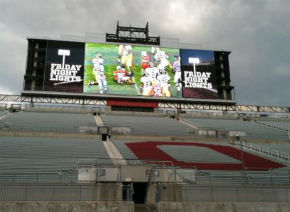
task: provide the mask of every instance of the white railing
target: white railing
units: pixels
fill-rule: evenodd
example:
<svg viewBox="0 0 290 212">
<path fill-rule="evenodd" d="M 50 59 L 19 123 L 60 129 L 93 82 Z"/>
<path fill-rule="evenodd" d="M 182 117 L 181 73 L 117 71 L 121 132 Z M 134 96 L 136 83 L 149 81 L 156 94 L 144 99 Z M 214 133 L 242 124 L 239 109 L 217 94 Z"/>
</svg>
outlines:
<svg viewBox="0 0 290 212">
<path fill-rule="evenodd" d="M 289 154 L 288 153 L 276 150 L 273 150 L 268 147 L 262 146 L 258 144 L 249 143 L 244 141 L 235 141 L 234 143 L 235 145 L 243 148 L 243 149 L 252 151 L 264 154 L 270 157 L 271 157 L 282 160 L 290 162 Z"/>
<path fill-rule="evenodd" d="M 279 129 L 283 131 L 286 131 L 288 134 L 289 136 L 289 129 L 283 125 L 279 124 L 266 123 L 258 121 L 254 121 L 257 123 L 261 125 L 262 125 L 274 128 Z"/>
</svg>

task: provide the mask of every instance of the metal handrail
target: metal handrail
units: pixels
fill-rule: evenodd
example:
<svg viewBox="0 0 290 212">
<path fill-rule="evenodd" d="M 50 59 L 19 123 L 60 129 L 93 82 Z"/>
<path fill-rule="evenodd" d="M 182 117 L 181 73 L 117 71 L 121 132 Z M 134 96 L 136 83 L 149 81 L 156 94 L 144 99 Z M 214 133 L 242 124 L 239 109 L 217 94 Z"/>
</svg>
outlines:
<svg viewBox="0 0 290 212">
<path fill-rule="evenodd" d="M 283 160 L 290 161 L 290 158 L 288 153 L 276 150 L 272 150 L 271 152 L 270 148 L 261 146 L 262 145 L 257 144 L 253 144 L 248 142 L 242 141 L 234 141 L 234 144 L 238 146 L 242 146 L 244 148 L 248 150 L 251 150 L 260 153 L 265 154 L 271 157 Z"/>
</svg>

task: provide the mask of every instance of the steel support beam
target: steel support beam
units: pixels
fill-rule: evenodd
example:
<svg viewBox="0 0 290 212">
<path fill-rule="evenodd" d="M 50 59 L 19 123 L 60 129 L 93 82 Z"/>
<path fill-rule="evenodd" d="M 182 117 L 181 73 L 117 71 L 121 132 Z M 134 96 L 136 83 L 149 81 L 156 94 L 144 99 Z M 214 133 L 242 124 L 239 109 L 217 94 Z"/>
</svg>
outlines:
<svg viewBox="0 0 290 212">
<path fill-rule="evenodd" d="M 192 110 L 208 110 L 225 111 L 248 112 L 262 112 L 285 113 L 290 113 L 290 107 L 270 106 L 246 105 L 230 105 L 212 104 L 208 103 L 204 104 L 188 103 L 176 102 L 178 103 L 166 102 L 160 102 L 158 105 L 159 108 L 169 109 Z M 106 106 L 108 101 L 101 99 L 91 98 L 85 97 L 87 98 L 69 97 L 48 97 L 32 96 L 10 95 L 0 94 L 0 103 L 33 103 L 56 104 L 60 104 L 67 105 L 65 104 L 86 105 L 97 105 Z"/>
</svg>

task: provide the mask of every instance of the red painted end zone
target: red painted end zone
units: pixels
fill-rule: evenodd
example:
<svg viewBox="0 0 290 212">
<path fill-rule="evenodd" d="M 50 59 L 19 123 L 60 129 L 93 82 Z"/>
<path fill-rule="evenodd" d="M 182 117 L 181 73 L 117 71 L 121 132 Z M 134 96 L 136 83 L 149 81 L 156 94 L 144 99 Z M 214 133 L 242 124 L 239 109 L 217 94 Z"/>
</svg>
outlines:
<svg viewBox="0 0 290 212">
<path fill-rule="evenodd" d="M 267 170 L 285 167 L 285 165 L 250 153 L 244 152 L 241 155 L 241 151 L 233 147 L 229 146 L 225 146 L 219 145 L 198 143 L 188 142 L 159 142 L 147 141 L 148 142 L 125 143 L 130 149 L 140 160 L 168 161 L 170 162 L 163 162 L 167 164 L 172 164 L 181 167 L 195 167 L 201 170 L 229 170 L 236 171 L 245 169 L 254 171 L 258 171 Z M 161 145 L 182 146 L 196 146 L 208 148 L 215 151 L 219 153 L 235 159 L 241 161 L 241 163 L 212 163 L 207 162 L 203 163 L 197 162 L 199 163 L 181 161 L 177 160 L 163 151 L 157 147 Z M 242 162 L 244 159 L 244 166 Z M 242 156 L 244 158 L 242 161 Z"/>
</svg>

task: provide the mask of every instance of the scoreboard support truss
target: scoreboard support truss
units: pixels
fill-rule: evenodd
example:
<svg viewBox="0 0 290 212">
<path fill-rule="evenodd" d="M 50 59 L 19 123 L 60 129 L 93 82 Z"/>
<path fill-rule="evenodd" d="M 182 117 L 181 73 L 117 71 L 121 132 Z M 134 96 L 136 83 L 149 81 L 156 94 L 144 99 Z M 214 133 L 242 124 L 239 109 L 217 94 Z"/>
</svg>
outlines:
<svg viewBox="0 0 290 212">
<path fill-rule="evenodd" d="M 106 104 L 106 100 L 94 99 L 74 97 L 48 97 L 32 96 L 12 95 L 1 95 L 0 93 L 0 103 L 34 103 L 53 104 L 61 104 L 65 105 L 69 104 L 76 105 L 96 105 L 105 106 Z"/>
<path fill-rule="evenodd" d="M 247 105 L 226 105 L 208 104 L 204 104 L 184 103 L 159 103 L 159 108 L 177 109 L 184 110 L 207 110 L 226 111 L 247 112 L 265 112 L 284 113 L 290 113 L 290 107 L 270 106 Z"/>
<path fill-rule="evenodd" d="M 285 113 L 290 113 L 290 107 L 272 106 L 245 105 L 225 105 L 213 103 L 202 104 L 198 103 L 166 102 L 158 102 L 158 108 L 163 109 L 168 109 L 189 110 L 202 110 L 206 111 L 210 110 L 217 111 L 223 111 L 244 112 L 262 112 Z M 67 105 L 99 106 L 107 106 L 107 99 L 101 99 L 85 97 L 84 98 L 76 97 L 52 97 L 30 96 L 14 95 L 10 95 L 0 94 L 0 104 L 13 104 L 17 103 L 30 104 L 38 103 L 43 104 L 59 104 L 64 106 Z"/>
</svg>

